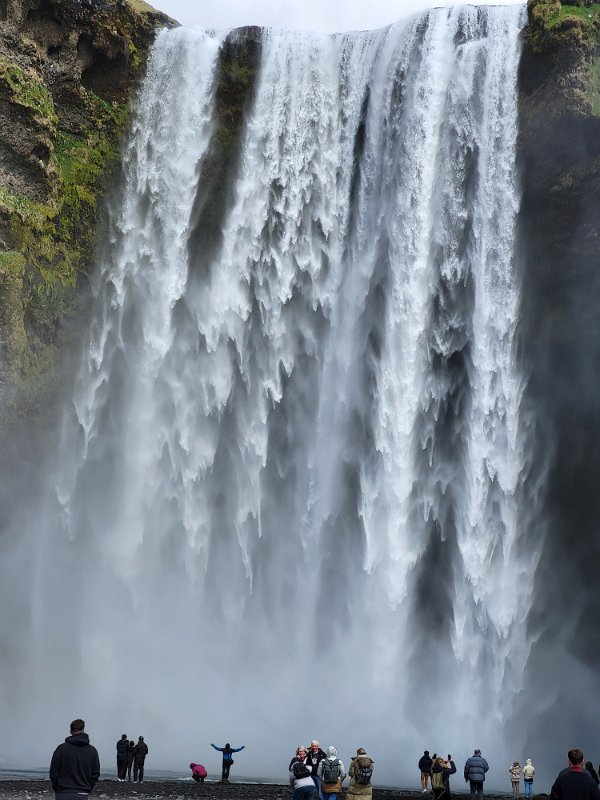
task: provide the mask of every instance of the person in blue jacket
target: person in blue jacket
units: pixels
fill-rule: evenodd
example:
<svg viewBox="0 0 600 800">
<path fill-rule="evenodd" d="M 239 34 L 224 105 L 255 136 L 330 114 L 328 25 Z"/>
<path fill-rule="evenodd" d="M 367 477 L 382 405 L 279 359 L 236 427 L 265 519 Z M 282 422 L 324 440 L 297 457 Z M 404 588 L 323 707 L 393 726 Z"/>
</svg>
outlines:
<svg viewBox="0 0 600 800">
<path fill-rule="evenodd" d="M 222 753 L 222 782 L 229 782 L 229 771 L 234 762 L 232 757 L 233 753 L 238 752 L 245 749 L 245 745 L 238 748 L 232 748 L 229 743 L 226 743 L 224 747 L 219 747 L 211 742 L 211 746 Z"/>
<path fill-rule="evenodd" d="M 473 755 L 465 762 L 464 773 L 465 781 L 470 783 L 470 791 L 472 800 L 477 796 L 477 800 L 482 800 L 483 796 L 483 784 L 485 780 L 485 774 L 489 768 L 487 761 L 481 755 L 481 749 L 475 749 Z"/>
</svg>

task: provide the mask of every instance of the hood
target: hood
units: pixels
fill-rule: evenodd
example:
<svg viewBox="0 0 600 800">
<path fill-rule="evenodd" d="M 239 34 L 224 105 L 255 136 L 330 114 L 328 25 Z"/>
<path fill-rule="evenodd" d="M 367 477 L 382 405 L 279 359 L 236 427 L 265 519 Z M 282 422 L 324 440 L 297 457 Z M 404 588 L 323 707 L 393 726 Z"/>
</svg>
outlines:
<svg viewBox="0 0 600 800">
<path fill-rule="evenodd" d="M 333 760 L 337 758 L 337 751 L 335 747 L 331 746 L 327 748 L 327 757 Z"/>
<path fill-rule="evenodd" d="M 530 765 L 532 764 L 532 760 L 529 758 L 527 759 L 526 760 L 526 765 Z"/>
<path fill-rule="evenodd" d="M 89 745 L 89 736 L 85 733 L 80 733 L 69 736 L 65 740 L 65 742 L 76 746 L 85 746 Z"/>
</svg>

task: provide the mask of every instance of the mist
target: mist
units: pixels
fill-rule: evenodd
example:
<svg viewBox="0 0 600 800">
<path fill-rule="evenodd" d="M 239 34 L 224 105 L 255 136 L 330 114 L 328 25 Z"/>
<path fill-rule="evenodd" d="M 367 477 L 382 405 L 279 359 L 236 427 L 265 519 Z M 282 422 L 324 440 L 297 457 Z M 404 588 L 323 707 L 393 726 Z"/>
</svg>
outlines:
<svg viewBox="0 0 600 800">
<path fill-rule="evenodd" d="M 0 709 L 12 727 L 0 735 L 0 765 L 14 767 L 44 766 L 74 717 L 83 717 L 105 770 L 114 770 L 115 744 L 122 733 L 149 743 L 147 769 L 185 771 L 192 759 L 216 773 L 219 759 L 209 743 L 243 745 L 231 775 L 282 781 L 294 748 L 316 737 L 324 747 L 334 743 L 346 764 L 360 745 L 374 757 L 378 785 L 417 786 L 417 762 L 424 749 L 454 755 L 458 770 L 477 746 L 490 761 L 489 786 L 504 789 L 510 762 L 533 757 L 538 785 L 550 782 L 570 746 L 593 747 L 592 723 L 579 692 L 592 694 L 597 681 L 567 637 L 544 619 L 546 604 L 558 611 L 556 583 L 572 580 L 579 566 L 561 558 L 561 578 L 547 584 L 554 562 L 547 485 L 558 441 L 549 414 L 541 416 L 531 351 L 521 341 L 523 267 L 516 247 L 520 190 L 516 164 L 516 86 L 523 8 L 462 8 L 433 10 L 381 31 L 335 36 L 264 31 L 259 36 L 254 92 L 249 92 L 239 137 L 223 129 L 217 101 L 220 58 L 245 49 L 245 37 L 181 29 L 159 34 L 137 102 L 119 179 L 108 200 L 89 326 L 82 334 L 52 438 L 19 463 L 20 441 L 2 465 L 5 509 L 0 556 L 0 646 L 4 662 Z M 228 146 L 239 148 L 219 174 Z"/>
</svg>

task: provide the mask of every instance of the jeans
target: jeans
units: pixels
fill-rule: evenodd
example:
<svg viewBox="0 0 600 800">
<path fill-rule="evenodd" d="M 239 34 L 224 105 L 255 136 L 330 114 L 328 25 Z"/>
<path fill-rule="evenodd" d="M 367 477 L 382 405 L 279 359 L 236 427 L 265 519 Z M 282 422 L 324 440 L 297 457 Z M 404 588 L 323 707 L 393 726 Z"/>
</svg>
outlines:
<svg viewBox="0 0 600 800">
<path fill-rule="evenodd" d="M 314 791 L 314 787 L 308 786 L 300 786 L 302 787 L 295 788 L 292 796 L 292 800 L 313 800 Z"/>
<path fill-rule="evenodd" d="M 482 800 L 483 796 L 483 781 L 474 781 L 470 780 L 470 792 L 472 800 L 477 796 L 477 800 Z"/>
<path fill-rule="evenodd" d="M 229 774 L 231 766 L 231 761 L 225 761 L 225 759 L 222 763 L 222 781 L 228 780 L 229 778 Z"/>
<path fill-rule="evenodd" d="M 524 781 L 524 794 L 526 798 L 531 798 L 533 795 L 533 781 L 530 782 Z"/>
<path fill-rule="evenodd" d="M 322 788 L 321 783 L 321 779 L 319 776 L 313 775 L 313 781 L 314 781 L 317 793 L 318 800 L 323 800 Z"/>
<path fill-rule="evenodd" d="M 144 762 L 138 763 L 134 762 L 133 769 L 133 781 L 136 782 L 139 780 L 139 782 L 143 782 L 144 770 Z"/>
</svg>

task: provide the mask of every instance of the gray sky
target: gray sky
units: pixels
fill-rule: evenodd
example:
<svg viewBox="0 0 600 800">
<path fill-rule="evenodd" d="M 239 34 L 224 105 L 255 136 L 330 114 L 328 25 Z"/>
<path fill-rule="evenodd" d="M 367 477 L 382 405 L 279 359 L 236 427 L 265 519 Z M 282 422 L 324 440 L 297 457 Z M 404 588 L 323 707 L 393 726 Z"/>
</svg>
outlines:
<svg viewBox="0 0 600 800">
<path fill-rule="evenodd" d="M 438 5 L 459 5 L 451 0 L 148 0 L 157 8 L 173 17 L 183 24 L 224 29 L 249 24 L 279 28 L 316 30 L 328 32 L 382 27 L 414 12 Z M 506 4 L 523 0 L 478 0 L 477 5 L 492 4 Z"/>
</svg>

